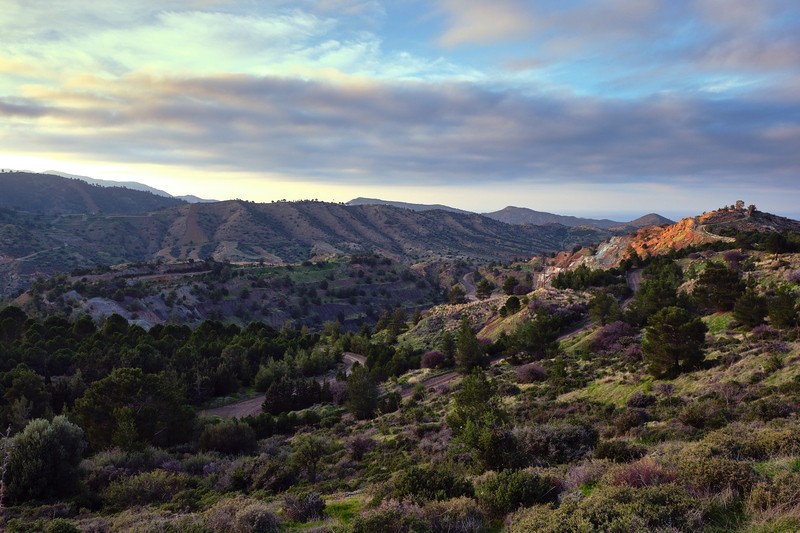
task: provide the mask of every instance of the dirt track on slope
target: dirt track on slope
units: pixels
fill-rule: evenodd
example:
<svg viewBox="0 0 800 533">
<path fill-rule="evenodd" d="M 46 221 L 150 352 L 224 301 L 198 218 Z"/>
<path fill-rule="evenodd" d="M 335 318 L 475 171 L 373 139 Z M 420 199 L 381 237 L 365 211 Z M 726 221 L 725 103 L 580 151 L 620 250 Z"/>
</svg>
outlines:
<svg viewBox="0 0 800 533">
<path fill-rule="evenodd" d="M 199 413 L 200 416 L 217 416 L 223 418 L 241 418 L 261 414 L 264 397 L 263 393 L 258 396 L 216 408 L 204 410 Z M 343 357 L 344 369 L 346 374 L 350 373 L 354 364 L 357 362 L 363 365 L 367 361 L 364 356 L 350 352 L 344 352 Z M 322 382 L 335 379 L 335 372 L 332 371 L 324 375 L 316 378 Z"/>
</svg>

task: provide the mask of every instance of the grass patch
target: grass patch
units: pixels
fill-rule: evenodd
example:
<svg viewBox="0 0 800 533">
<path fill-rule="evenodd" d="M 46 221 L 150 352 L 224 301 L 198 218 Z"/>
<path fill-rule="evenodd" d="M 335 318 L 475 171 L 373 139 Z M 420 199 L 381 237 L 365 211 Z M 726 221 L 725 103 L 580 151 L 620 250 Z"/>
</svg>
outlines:
<svg viewBox="0 0 800 533">
<path fill-rule="evenodd" d="M 718 335 L 721 334 L 730 329 L 730 324 L 734 321 L 733 312 L 728 312 L 726 313 L 718 313 L 701 318 L 708 328 L 710 334 Z"/>
<path fill-rule="evenodd" d="M 355 518 L 362 509 L 364 504 L 361 498 L 355 497 L 351 497 L 340 500 L 327 502 L 325 511 L 327 515 L 342 524 L 347 525 Z"/>
</svg>

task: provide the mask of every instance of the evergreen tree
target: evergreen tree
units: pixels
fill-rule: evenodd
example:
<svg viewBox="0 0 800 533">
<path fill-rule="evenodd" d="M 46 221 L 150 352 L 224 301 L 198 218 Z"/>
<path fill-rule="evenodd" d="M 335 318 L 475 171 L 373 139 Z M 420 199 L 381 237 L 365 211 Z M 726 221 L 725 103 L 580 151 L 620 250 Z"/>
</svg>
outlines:
<svg viewBox="0 0 800 533">
<path fill-rule="evenodd" d="M 699 276 L 693 294 L 695 298 L 702 307 L 710 311 L 718 312 L 731 311 L 737 300 L 744 291 L 744 284 L 740 279 L 737 271 L 717 262 L 708 262 L 705 269 Z"/>
<path fill-rule="evenodd" d="M 476 287 L 476 295 L 481 299 L 485 299 L 489 297 L 493 289 L 493 285 L 488 279 L 484 278 L 479 281 Z"/>
<path fill-rule="evenodd" d="M 368 370 L 359 364 L 355 364 L 347 381 L 347 395 L 346 408 L 358 419 L 364 419 L 371 418 L 374 414 L 378 404 L 378 390 L 377 386 L 370 376 Z"/>
<path fill-rule="evenodd" d="M 704 359 L 705 334 L 707 329 L 704 323 L 684 309 L 679 307 L 668 307 L 652 316 L 646 329 L 642 345 L 642 353 L 649 366 L 649 371 L 655 376 L 661 378 L 672 378 L 683 372 L 698 368 Z"/>
<path fill-rule="evenodd" d="M 507 276 L 502 286 L 503 290 L 506 295 L 512 295 L 515 287 L 519 284 L 519 280 L 513 276 Z"/>
<path fill-rule="evenodd" d="M 620 320 L 622 316 L 622 312 L 616 299 L 605 291 L 601 291 L 596 294 L 588 305 L 590 315 L 593 321 L 601 325 L 605 325 L 615 321 Z"/>
<path fill-rule="evenodd" d="M 456 364 L 460 371 L 466 373 L 470 372 L 475 367 L 480 365 L 483 352 L 482 348 L 473 331 L 466 316 L 461 319 L 461 323 L 456 335 L 456 345 L 455 356 Z"/>
<path fill-rule="evenodd" d="M 768 311 L 767 302 L 766 298 L 760 295 L 753 288 L 748 288 L 736 302 L 734 306 L 734 317 L 748 328 L 752 328 L 763 323 Z"/>
<path fill-rule="evenodd" d="M 768 302 L 768 313 L 771 324 L 775 327 L 781 329 L 790 329 L 798 326 L 798 299 L 790 289 L 786 287 L 782 287 L 777 291 L 775 296 Z"/>
</svg>

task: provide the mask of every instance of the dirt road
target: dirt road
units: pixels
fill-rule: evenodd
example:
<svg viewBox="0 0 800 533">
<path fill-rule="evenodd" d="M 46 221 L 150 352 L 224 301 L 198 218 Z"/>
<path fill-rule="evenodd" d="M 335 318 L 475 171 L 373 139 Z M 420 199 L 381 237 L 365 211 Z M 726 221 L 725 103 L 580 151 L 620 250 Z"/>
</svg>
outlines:
<svg viewBox="0 0 800 533">
<path fill-rule="evenodd" d="M 263 393 L 257 396 L 220 407 L 201 411 L 198 416 L 218 416 L 224 418 L 240 418 L 248 416 L 254 416 L 260 414 L 264 398 Z M 350 375 L 353 365 L 357 362 L 364 365 L 366 361 L 365 356 L 346 351 L 343 355 L 343 362 L 345 374 Z M 320 383 L 335 379 L 336 372 L 332 371 L 316 378 Z"/>
<path fill-rule="evenodd" d="M 475 275 L 471 272 L 466 274 L 462 278 L 462 284 L 465 290 L 465 297 L 468 302 L 475 302 L 479 300 L 476 293 L 476 287 L 473 281 L 473 275 Z"/>
</svg>

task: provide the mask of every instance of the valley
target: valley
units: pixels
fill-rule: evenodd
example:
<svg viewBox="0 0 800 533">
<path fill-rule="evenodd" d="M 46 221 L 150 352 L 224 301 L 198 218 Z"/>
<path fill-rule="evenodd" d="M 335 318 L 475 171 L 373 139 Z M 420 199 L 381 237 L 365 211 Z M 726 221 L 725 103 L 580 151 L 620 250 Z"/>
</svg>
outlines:
<svg viewBox="0 0 800 533">
<path fill-rule="evenodd" d="M 185 204 L 139 213 L 100 213 L 81 195 L 83 212 L 35 212 L 5 206 L 0 212 L 0 246 L 4 304 L 0 309 L 0 416 L 10 432 L 2 439 L 7 471 L 0 479 L 3 527 L 12 531 L 240 531 L 425 532 L 474 531 L 789 531 L 800 526 L 798 462 L 800 458 L 800 222 L 734 205 L 678 221 L 620 231 L 582 226 L 508 224 L 475 214 L 371 204 L 350 206 L 312 201 L 259 204 L 243 201 Z"/>
</svg>

